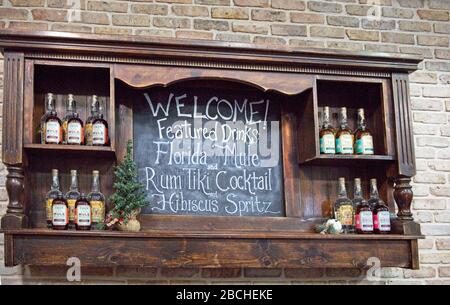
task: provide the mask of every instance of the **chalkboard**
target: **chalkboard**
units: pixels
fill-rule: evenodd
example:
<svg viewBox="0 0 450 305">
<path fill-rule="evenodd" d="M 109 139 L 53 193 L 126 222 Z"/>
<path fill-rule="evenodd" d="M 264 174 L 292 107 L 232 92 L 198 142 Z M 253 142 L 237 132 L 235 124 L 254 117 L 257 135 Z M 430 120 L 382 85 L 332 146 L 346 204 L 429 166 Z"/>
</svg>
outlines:
<svg viewBox="0 0 450 305">
<path fill-rule="evenodd" d="M 144 90 L 133 90 L 133 122 L 134 158 L 138 167 L 139 179 L 145 186 L 150 204 L 141 213 L 148 214 L 195 215 L 238 216 L 284 216 L 282 165 L 280 127 L 280 101 L 274 100 L 271 95 L 246 85 L 229 82 L 203 80 L 185 82 L 166 87 L 154 87 Z"/>
</svg>

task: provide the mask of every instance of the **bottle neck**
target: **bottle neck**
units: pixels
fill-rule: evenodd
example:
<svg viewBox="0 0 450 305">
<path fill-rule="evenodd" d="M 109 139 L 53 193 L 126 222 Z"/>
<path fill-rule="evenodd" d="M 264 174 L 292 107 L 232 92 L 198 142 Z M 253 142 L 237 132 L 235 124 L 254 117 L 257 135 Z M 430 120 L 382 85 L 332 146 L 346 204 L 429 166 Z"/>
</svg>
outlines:
<svg viewBox="0 0 450 305">
<path fill-rule="evenodd" d="M 346 192 L 345 182 L 339 181 L 338 188 L 338 197 L 341 198 L 347 198 L 347 190 Z"/>
<path fill-rule="evenodd" d="M 100 192 L 100 187 L 99 176 L 97 175 L 93 175 L 92 185 L 91 188 L 91 192 Z"/>
<path fill-rule="evenodd" d="M 58 175 L 53 175 L 52 177 L 52 181 L 51 190 L 58 190 L 58 191 L 60 190 L 59 177 Z"/>
<path fill-rule="evenodd" d="M 340 125 L 341 129 L 346 129 L 348 126 L 348 122 L 347 115 L 346 111 L 341 110 L 340 115 Z"/>
<path fill-rule="evenodd" d="M 374 198 L 378 199 L 379 198 L 379 194 L 376 183 L 371 183 L 370 192 L 370 198 Z"/>
<path fill-rule="evenodd" d="M 46 108 L 46 112 L 51 113 L 53 111 L 55 111 L 54 101 L 53 98 L 49 98 L 47 99 Z"/>
<path fill-rule="evenodd" d="M 328 109 L 324 109 L 323 115 L 322 119 L 323 123 L 322 125 L 324 129 L 326 128 L 330 128 L 330 118 L 329 111 Z"/>
<path fill-rule="evenodd" d="M 358 113 L 358 120 L 357 124 L 359 129 L 365 130 L 366 128 L 366 121 L 363 113 Z"/>
<path fill-rule="evenodd" d="M 78 191 L 78 179 L 77 175 L 71 175 L 71 180 L 70 191 Z"/>
<path fill-rule="evenodd" d="M 361 184 L 356 182 L 355 184 L 354 191 L 354 198 L 360 199 L 364 196 L 362 196 L 362 191 Z"/>
</svg>

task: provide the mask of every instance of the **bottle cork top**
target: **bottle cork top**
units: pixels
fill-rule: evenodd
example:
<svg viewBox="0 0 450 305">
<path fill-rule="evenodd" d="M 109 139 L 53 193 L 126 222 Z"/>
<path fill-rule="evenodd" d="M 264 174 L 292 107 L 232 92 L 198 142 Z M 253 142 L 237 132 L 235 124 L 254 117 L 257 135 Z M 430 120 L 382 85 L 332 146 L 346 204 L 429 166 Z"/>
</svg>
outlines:
<svg viewBox="0 0 450 305">
<path fill-rule="evenodd" d="M 77 175 L 77 170 L 70 170 L 71 175 Z"/>
<path fill-rule="evenodd" d="M 343 177 L 339 177 L 338 179 L 339 183 L 345 183 L 345 178 Z"/>
<path fill-rule="evenodd" d="M 375 178 L 371 178 L 370 181 L 371 184 L 375 184 L 376 186 L 377 182 L 377 179 Z"/>
<path fill-rule="evenodd" d="M 94 175 L 99 175 L 99 171 L 97 170 L 93 170 L 92 173 Z"/>
<path fill-rule="evenodd" d="M 52 175 L 58 175 L 58 169 L 52 169 Z"/>
<path fill-rule="evenodd" d="M 361 178 L 355 178 L 354 180 L 355 184 L 360 184 L 361 182 Z"/>
</svg>

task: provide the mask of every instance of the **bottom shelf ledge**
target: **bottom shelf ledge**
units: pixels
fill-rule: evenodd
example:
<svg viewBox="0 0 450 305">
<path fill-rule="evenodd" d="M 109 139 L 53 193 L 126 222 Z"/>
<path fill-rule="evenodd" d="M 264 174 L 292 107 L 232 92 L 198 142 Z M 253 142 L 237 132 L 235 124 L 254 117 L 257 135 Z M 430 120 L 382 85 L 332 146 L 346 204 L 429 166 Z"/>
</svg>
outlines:
<svg viewBox="0 0 450 305">
<path fill-rule="evenodd" d="M 314 233 L 288 232 L 248 232 L 218 231 L 208 232 L 148 231 L 135 233 L 110 231 L 56 231 L 44 229 L 21 229 L 19 230 L 1 230 L 5 235 L 5 265 L 12 266 L 21 264 L 36 265 L 65 265 L 69 257 L 79 257 L 83 266 L 109 266 L 128 265 L 132 266 L 232 268 L 239 267 L 264 268 L 365 268 L 369 258 L 379 258 L 382 267 L 397 267 L 418 269 L 417 240 L 424 236 L 390 235 L 323 235 Z"/>
</svg>

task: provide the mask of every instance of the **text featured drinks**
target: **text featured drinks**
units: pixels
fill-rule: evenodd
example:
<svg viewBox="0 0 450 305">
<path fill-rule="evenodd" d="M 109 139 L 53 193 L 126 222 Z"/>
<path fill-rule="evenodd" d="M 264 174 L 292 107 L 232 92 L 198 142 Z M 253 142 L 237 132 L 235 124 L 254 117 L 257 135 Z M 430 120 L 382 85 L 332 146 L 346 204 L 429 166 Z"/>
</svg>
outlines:
<svg viewBox="0 0 450 305">
<path fill-rule="evenodd" d="M 155 213 L 222 215 L 234 215 L 239 216 L 250 215 L 281 216 L 279 197 L 276 204 L 273 199 L 273 192 L 281 189 L 281 182 L 277 175 L 280 170 L 280 135 L 278 115 L 274 121 L 271 101 L 267 99 L 236 98 L 213 96 L 201 99 L 195 95 L 169 93 L 166 98 L 154 99 L 149 94 L 143 93 L 148 106 L 148 123 L 152 125 L 151 135 L 144 143 L 139 143 L 149 154 L 150 164 L 140 165 L 139 170 L 140 178 L 148 192 L 151 204 L 151 211 Z"/>
</svg>

